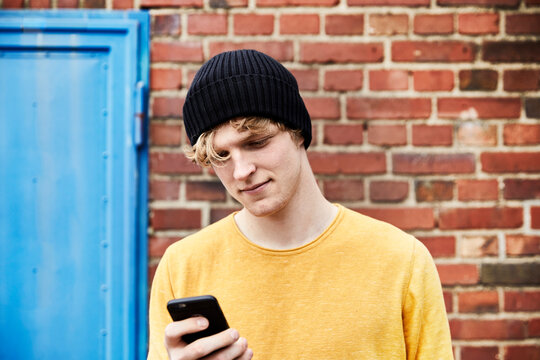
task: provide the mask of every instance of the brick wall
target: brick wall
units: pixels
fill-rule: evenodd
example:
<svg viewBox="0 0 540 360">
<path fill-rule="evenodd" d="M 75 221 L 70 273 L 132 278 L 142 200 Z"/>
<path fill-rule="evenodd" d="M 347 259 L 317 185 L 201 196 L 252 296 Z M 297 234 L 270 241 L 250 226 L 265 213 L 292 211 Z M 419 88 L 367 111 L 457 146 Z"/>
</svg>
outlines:
<svg viewBox="0 0 540 360">
<path fill-rule="evenodd" d="M 217 52 L 245 47 L 260 49 L 284 63 L 297 78 L 313 120 L 314 137 L 309 156 L 323 192 L 331 200 L 396 225 L 418 237 L 430 249 L 441 275 L 457 360 L 505 359 L 510 360 L 540 359 L 540 2 L 536 0 L 0 0 L 2 8 L 146 8 L 152 13 L 150 228 L 151 274 L 167 245 L 239 208 L 212 174 L 186 161 L 180 147 L 186 143 L 181 120 L 181 106 L 192 77 L 202 63 Z"/>
</svg>

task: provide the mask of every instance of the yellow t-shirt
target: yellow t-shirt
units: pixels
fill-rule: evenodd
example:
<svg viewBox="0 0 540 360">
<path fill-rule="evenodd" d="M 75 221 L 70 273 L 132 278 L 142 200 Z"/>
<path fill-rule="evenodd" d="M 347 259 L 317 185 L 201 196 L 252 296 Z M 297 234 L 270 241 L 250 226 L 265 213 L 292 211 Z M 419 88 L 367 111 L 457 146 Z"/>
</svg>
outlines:
<svg viewBox="0 0 540 360">
<path fill-rule="evenodd" d="M 217 298 L 231 327 L 236 328 L 254 351 L 254 359 L 268 360 L 301 359 L 452 359 L 451 341 L 439 278 L 429 252 L 417 239 L 386 223 L 375 220 L 340 206 L 338 214 L 330 226 L 316 239 L 301 247 L 288 250 L 271 250 L 257 246 L 244 237 L 237 227 L 232 215 L 170 246 L 158 266 L 151 291 L 149 359 L 168 359 L 164 344 L 164 328 L 171 320 L 166 308 L 167 301 L 175 298 L 211 294 Z"/>
</svg>

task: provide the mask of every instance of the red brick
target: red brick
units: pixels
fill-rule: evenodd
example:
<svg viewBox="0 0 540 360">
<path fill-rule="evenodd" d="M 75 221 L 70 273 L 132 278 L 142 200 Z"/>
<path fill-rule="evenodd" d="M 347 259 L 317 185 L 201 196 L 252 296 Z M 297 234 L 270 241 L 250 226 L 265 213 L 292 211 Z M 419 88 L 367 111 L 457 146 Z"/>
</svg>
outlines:
<svg viewBox="0 0 540 360">
<path fill-rule="evenodd" d="M 153 41 L 151 45 L 151 62 L 158 62 L 163 61 L 172 62 L 203 62 L 203 57 L 202 44 L 199 42 L 161 42 Z"/>
<path fill-rule="evenodd" d="M 234 35 L 271 35 L 274 30 L 274 15 L 246 14 L 234 14 Z"/>
<path fill-rule="evenodd" d="M 373 70 L 369 72 L 369 76 L 370 90 L 408 90 L 408 71 L 402 70 Z"/>
<path fill-rule="evenodd" d="M 179 181 L 171 180 L 151 180 L 149 188 L 149 196 L 150 200 L 175 200 L 179 199 L 180 183 Z"/>
<path fill-rule="evenodd" d="M 451 91 L 454 87 L 454 73 L 450 70 L 420 70 L 416 71 L 413 71 L 414 90 L 419 91 Z"/>
<path fill-rule="evenodd" d="M 499 306 L 498 295 L 498 291 L 470 291 L 468 292 L 463 292 L 458 294 L 458 304 L 459 312 L 464 313 L 475 313 L 498 312 Z"/>
<path fill-rule="evenodd" d="M 195 200 L 212 201 L 222 201 L 226 200 L 226 191 L 221 182 L 217 181 L 190 181 L 186 183 L 186 199 L 189 201 Z"/>
<path fill-rule="evenodd" d="M 150 123 L 150 141 L 152 145 L 163 146 L 179 146 L 181 142 L 182 136 L 182 129 L 180 125 L 174 125 L 158 123 Z"/>
<path fill-rule="evenodd" d="M 318 14 L 283 14 L 280 18 L 280 34 L 318 34 L 320 30 L 320 22 Z"/>
<path fill-rule="evenodd" d="M 506 34 L 540 34 L 540 14 L 508 14 L 506 17 Z"/>
<path fill-rule="evenodd" d="M 151 90 L 179 89 L 182 87 L 182 73 L 180 69 L 170 69 L 156 68 L 152 68 L 150 72 L 150 86 Z"/>
<path fill-rule="evenodd" d="M 323 187 L 325 196 L 328 200 L 333 201 L 356 201 L 364 199 L 364 189 L 363 180 L 359 179 L 335 179 L 331 180 L 327 180 L 323 182 Z"/>
<path fill-rule="evenodd" d="M 198 174 L 202 173 L 201 168 L 186 158 L 183 153 L 154 152 L 153 152 L 150 155 L 150 170 L 152 173 L 171 174 Z"/>
<path fill-rule="evenodd" d="M 494 34 L 499 33 L 499 14 L 495 13 L 470 13 L 466 14 L 458 14 L 458 29 L 459 33 L 469 35 Z"/>
<path fill-rule="evenodd" d="M 540 345 L 509 345 L 504 348 L 504 360 L 536 360 L 540 359 Z"/>
<path fill-rule="evenodd" d="M 520 0 L 437 0 L 437 4 L 443 6 L 471 5 L 476 6 L 480 6 L 491 7 L 495 6 L 508 7 L 517 7 Z"/>
<path fill-rule="evenodd" d="M 380 152 L 366 153 L 333 153 L 309 152 L 308 156 L 314 172 L 317 174 L 378 174 L 386 172 L 386 161 L 385 154 Z"/>
<path fill-rule="evenodd" d="M 239 208 L 212 208 L 210 212 L 210 223 L 214 223 L 224 218 L 234 212 L 240 210 Z"/>
<path fill-rule="evenodd" d="M 526 98 L 525 101 L 525 114 L 527 118 L 538 119 L 540 119 L 540 98 Z"/>
<path fill-rule="evenodd" d="M 524 172 L 540 172 L 540 152 L 517 152 L 507 153 L 497 152 L 495 153 L 482 153 L 480 158 L 482 165 L 482 171 L 490 173 L 500 173 L 509 172 L 513 173 Z"/>
<path fill-rule="evenodd" d="M 304 102 L 309 113 L 312 119 L 339 119 L 341 115 L 339 99 L 337 98 L 323 97 L 318 98 L 304 97 Z"/>
<path fill-rule="evenodd" d="M 156 14 L 152 16 L 152 35 L 171 35 L 176 36 L 181 34 L 181 14 Z"/>
<path fill-rule="evenodd" d="M 452 319 L 450 322 L 450 328 L 453 340 L 475 340 L 490 339 L 499 340 L 522 339 L 525 337 L 525 323 L 520 320 L 502 319 L 490 320 L 468 319 Z"/>
<path fill-rule="evenodd" d="M 319 74 L 318 70 L 314 69 L 289 69 L 298 82 L 299 89 L 302 91 L 314 91 L 318 90 L 319 86 Z"/>
<path fill-rule="evenodd" d="M 475 172 L 475 159 L 473 154 L 442 154 L 411 153 L 407 154 L 393 154 L 392 158 L 393 164 L 393 169 L 395 174 L 448 174 L 471 173 Z"/>
<path fill-rule="evenodd" d="M 324 42 L 316 42 L 312 43 L 300 43 L 300 61 L 306 63 L 351 63 L 380 62 L 384 59 L 382 43 L 362 43 Z"/>
<path fill-rule="evenodd" d="M 414 17 L 414 33 L 422 35 L 436 35 L 434 34 L 445 35 L 452 34 L 454 31 L 454 14 L 419 14 Z"/>
<path fill-rule="evenodd" d="M 370 200 L 373 202 L 400 202 L 405 200 L 408 196 L 409 186 L 408 182 L 404 181 L 384 181 L 371 181 L 369 189 L 370 193 Z"/>
<path fill-rule="evenodd" d="M 454 257 L 456 253 L 456 240 L 454 236 L 433 236 L 431 237 L 419 237 L 418 239 L 426 246 L 433 258 L 444 257 Z"/>
<path fill-rule="evenodd" d="M 256 0 L 256 7 L 270 7 L 291 6 L 324 6 L 329 7 L 338 4 L 339 0 Z"/>
<path fill-rule="evenodd" d="M 370 14 L 369 18 L 368 35 L 399 35 L 408 33 L 408 15 L 404 14 Z"/>
<path fill-rule="evenodd" d="M 350 6 L 409 6 L 416 7 L 419 6 L 429 6 L 429 0 L 347 0 L 347 4 Z"/>
<path fill-rule="evenodd" d="M 415 181 L 416 202 L 448 201 L 453 199 L 453 195 L 454 183 L 451 181 Z"/>
<path fill-rule="evenodd" d="M 530 208 L 531 220 L 531 228 L 534 229 L 540 229 L 540 207 L 536 207 L 534 206 Z"/>
<path fill-rule="evenodd" d="M 355 210 L 367 216 L 383 221 L 387 222 L 403 230 L 426 229 L 432 229 L 435 224 L 434 220 L 433 209 L 429 208 L 360 208 Z"/>
<path fill-rule="evenodd" d="M 325 30 L 326 34 L 331 35 L 359 35 L 363 34 L 364 22 L 364 15 L 360 14 L 356 14 L 354 15 L 327 15 L 326 18 Z"/>
<path fill-rule="evenodd" d="M 324 77 L 324 89 L 328 91 L 349 91 L 358 90 L 362 88 L 363 82 L 363 70 L 327 70 Z"/>
<path fill-rule="evenodd" d="M 503 136 L 505 145 L 533 145 L 540 144 L 540 125 L 532 124 L 506 124 L 504 128 Z"/>
<path fill-rule="evenodd" d="M 493 146 L 497 144 L 497 127 L 493 125 L 489 125 L 481 122 L 472 122 L 459 122 L 457 134 L 457 139 L 460 144 L 472 146 Z"/>
<path fill-rule="evenodd" d="M 439 226 L 441 230 L 456 229 L 485 229 L 508 228 L 520 228 L 523 224 L 523 208 L 509 208 L 511 207 L 495 208 L 491 207 L 489 208 L 453 208 L 441 209 L 439 216 Z"/>
<path fill-rule="evenodd" d="M 521 99 L 515 98 L 475 97 L 477 98 L 438 98 L 438 111 L 439 117 L 446 118 L 452 118 L 459 119 L 468 116 L 472 113 L 474 117 L 483 119 L 490 118 L 496 119 L 503 118 L 519 118 L 521 111 Z"/>
<path fill-rule="evenodd" d="M 79 1 L 77 0 L 58 0 L 57 3 L 57 8 L 61 9 L 64 8 L 78 8 L 79 6 Z M 4 1 L 4 8 L 6 8 L 6 1 Z"/>
<path fill-rule="evenodd" d="M 522 311 L 540 311 L 540 291 L 530 291 L 523 290 L 519 291 L 505 291 L 504 296 L 504 307 L 505 311 L 513 312 Z"/>
<path fill-rule="evenodd" d="M 506 235 L 506 249 L 507 255 L 514 256 L 531 256 L 540 255 L 540 236 L 513 234 L 512 235 L 508 234 L 510 235 Z"/>
<path fill-rule="evenodd" d="M 101 9 L 106 7 L 106 5 L 105 0 L 82 0 L 82 6 L 83 8 L 92 9 Z"/>
<path fill-rule="evenodd" d="M 530 319 L 528 325 L 528 331 L 529 337 L 540 337 L 540 318 L 536 318 L 534 319 Z"/>
<path fill-rule="evenodd" d="M 221 8 L 226 9 L 244 7 L 244 8 L 248 6 L 248 0 L 224 0 L 226 1 L 220 0 L 210 0 L 209 2 L 209 6 L 214 9 L 218 9 Z"/>
<path fill-rule="evenodd" d="M 157 97 L 153 99 L 152 106 L 152 117 L 171 117 L 180 118 L 182 115 L 182 110 L 184 99 L 179 98 L 175 97 Z"/>
<path fill-rule="evenodd" d="M 493 91 L 497 89 L 498 78 L 498 74 L 496 70 L 480 69 L 473 70 L 463 70 L 459 71 L 459 86 L 460 90 L 465 91 Z"/>
<path fill-rule="evenodd" d="M 290 41 L 254 41 L 252 42 L 211 42 L 209 46 L 210 52 L 210 56 L 214 56 L 222 52 L 243 49 L 252 49 L 257 50 L 266 54 L 281 62 L 293 60 L 293 43 Z"/>
<path fill-rule="evenodd" d="M 508 70 L 504 71 L 503 79 L 504 87 L 504 91 L 534 91 L 540 89 L 540 70 L 530 70 Z"/>
<path fill-rule="evenodd" d="M 114 9 L 129 10 L 134 8 L 134 4 L 133 0 L 113 0 L 113 3 L 112 8 Z"/>
<path fill-rule="evenodd" d="M 227 15 L 223 14 L 191 14 L 188 18 L 188 33 L 192 35 L 222 35 L 227 34 Z"/>
<path fill-rule="evenodd" d="M 147 266 L 148 277 L 147 281 L 148 279 L 147 286 L 148 284 L 148 289 L 150 289 L 152 285 L 154 276 L 157 269 L 158 264 L 156 263 L 149 263 L 148 268 Z"/>
<path fill-rule="evenodd" d="M 445 304 L 445 309 L 447 313 L 449 313 L 453 312 L 453 304 L 452 293 L 448 291 L 443 291 L 443 296 Z"/>
<path fill-rule="evenodd" d="M 412 129 L 412 141 L 413 145 L 418 146 L 451 146 L 453 142 L 453 126 L 449 125 L 414 125 Z"/>
<path fill-rule="evenodd" d="M 540 61 L 540 41 L 486 41 L 482 44 L 483 50 L 482 60 L 490 62 L 506 62 L 529 63 L 536 63 Z"/>
<path fill-rule="evenodd" d="M 498 200 L 498 182 L 496 179 L 488 180 L 464 179 L 459 179 L 456 181 L 458 193 L 458 200 L 463 201 L 476 201 Z"/>
<path fill-rule="evenodd" d="M 540 179 L 505 179 L 504 182 L 504 199 L 517 200 L 540 199 Z"/>
<path fill-rule="evenodd" d="M 474 61 L 476 50 L 474 43 L 457 41 L 394 41 L 392 44 L 392 60 L 398 62 L 470 62 Z"/>
<path fill-rule="evenodd" d="M 36 9 L 47 9 L 51 7 L 51 3 L 50 0 L 29 0 L 29 8 Z"/>
<path fill-rule="evenodd" d="M 24 1 L 22 0 L 3 0 L 2 7 L 4 9 L 20 9 L 24 7 Z"/>
<path fill-rule="evenodd" d="M 496 236 L 465 236 L 462 240 L 460 248 L 459 255 L 463 258 L 477 258 L 493 256 L 497 256 L 499 251 L 498 248 L 498 240 Z"/>
<path fill-rule="evenodd" d="M 350 125 L 335 124 L 331 125 L 324 125 L 324 143 L 332 145 L 358 145 L 363 143 L 363 125 Z"/>
<path fill-rule="evenodd" d="M 191 229 L 197 229 L 201 227 L 201 211 L 193 209 L 153 209 L 150 216 L 151 220 L 151 225 L 154 230 Z"/>
<path fill-rule="evenodd" d="M 148 255 L 151 257 L 160 257 L 164 254 L 166 249 L 171 245 L 181 239 L 178 237 L 156 237 L 154 236 L 149 238 L 148 245 Z"/>
<path fill-rule="evenodd" d="M 407 138 L 406 127 L 403 125 L 369 125 L 368 130 L 368 141 L 370 144 L 382 146 L 398 146 L 407 144 Z"/>
<path fill-rule="evenodd" d="M 203 8 L 203 0 L 141 0 L 140 4 L 141 8 L 147 8 L 168 7 L 172 7 L 176 8 L 178 7 L 183 8 L 181 7 L 186 7 Z"/>
<path fill-rule="evenodd" d="M 427 119 L 431 114 L 431 100 L 422 98 L 370 98 L 360 97 L 362 98 L 349 97 L 347 100 L 347 118 L 354 119 Z"/>
<path fill-rule="evenodd" d="M 462 346 L 461 349 L 461 360 L 494 360 L 498 359 L 499 352 L 498 347 L 494 346 L 486 346 L 478 347 L 466 346 Z"/>
<path fill-rule="evenodd" d="M 440 279 L 443 286 L 466 285 L 472 285 L 478 283 L 479 275 L 478 269 L 476 265 L 470 264 L 438 264 L 437 268 Z"/>
</svg>

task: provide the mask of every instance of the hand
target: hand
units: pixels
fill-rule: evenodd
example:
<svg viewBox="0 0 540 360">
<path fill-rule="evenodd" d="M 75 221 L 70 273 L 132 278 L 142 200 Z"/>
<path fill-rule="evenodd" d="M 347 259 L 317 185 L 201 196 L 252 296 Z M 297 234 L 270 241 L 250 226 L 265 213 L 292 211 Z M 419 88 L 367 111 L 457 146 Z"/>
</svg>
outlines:
<svg viewBox="0 0 540 360">
<path fill-rule="evenodd" d="M 190 344 L 188 344 L 181 339 L 183 335 L 201 331 L 207 328 L 209 324 L 207 319 L 203 317 L 195 317 L 184 320 L 175 322 L 168 324 L 165 330 L 165 344 L 170 360 L 194 360 L 198 359 L 213 360 L 231 360 L 235 359 L 242 360 L 248 360 L 252 358 L 253 354 L 252 350 L 248 348 L 246 338 L 240 338 L 237 330 L 233 329 L 228 329 L 222 332 L 208 337 L 202 338 Z"/>
</svg>

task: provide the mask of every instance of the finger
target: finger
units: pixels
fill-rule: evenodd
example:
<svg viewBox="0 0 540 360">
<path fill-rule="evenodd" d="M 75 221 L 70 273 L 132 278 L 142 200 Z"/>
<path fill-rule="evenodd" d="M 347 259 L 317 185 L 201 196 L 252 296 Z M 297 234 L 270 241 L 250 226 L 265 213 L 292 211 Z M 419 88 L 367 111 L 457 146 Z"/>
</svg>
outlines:
<svg viewBox="0 0 540 360">
<path fill-rule="evenodd" d="M 165 342 L 166 346 L 174 346 L 182 342 L 181 337 L 186 334 L 195 333 L 203 330 L 207 328 L 209 323 L 207 319 L 202 317 L 194 317 L 180 321 L 173 322 L 168 324 L 165 329 Z"/>
<path fill-rule="evenodd" d="M 244 338 L 240 338 L 235 342 L 227 347 L 210 354 L 209 356 L 204 358 L 205 360 L 224 359 L 231 359 L 231 360 L 239 358 L 245 353 L 248 348 L 247 345 L 247 340 Z"/>
<path fill-rule="evenodd" d="M 236 360 L 251 360 L 253 356 L 253 350 L 249 348 L 247 348 L 245 352 L 235 359 Z"/>
<path fill-rule="evenodd" d="M 186 346 L 184 350 L 187 356 L 186 357 L 190 359 L 199 359 L 204 357 L 216 351 L 226 347 L 236 342 L 240 338 L 237 330 L 233 329 L 228 329 L 215 335 L 203 338 L 200 339 Z"/>
</svg>

